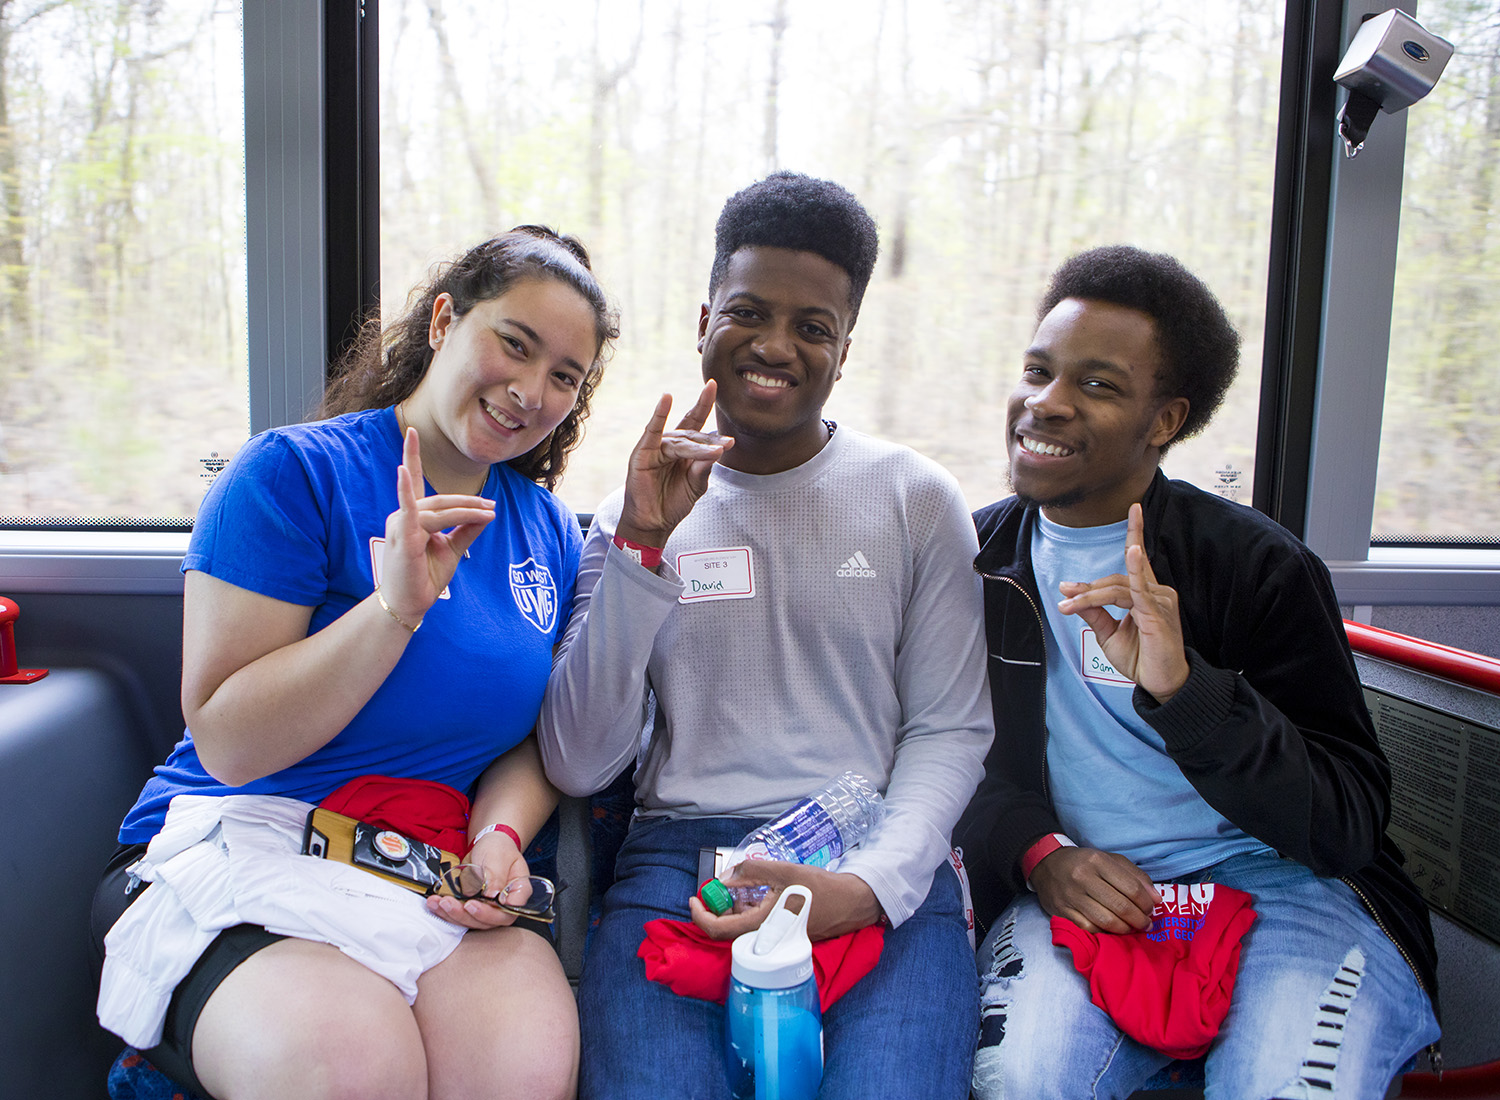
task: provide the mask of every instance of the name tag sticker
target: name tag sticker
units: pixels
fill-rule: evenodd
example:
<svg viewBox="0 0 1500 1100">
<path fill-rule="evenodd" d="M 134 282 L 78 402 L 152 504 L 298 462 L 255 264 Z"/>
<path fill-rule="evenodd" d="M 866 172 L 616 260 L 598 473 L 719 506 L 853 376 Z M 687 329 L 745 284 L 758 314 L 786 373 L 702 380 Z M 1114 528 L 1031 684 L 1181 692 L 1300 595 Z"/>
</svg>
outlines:
<svg viewBox="0 0 1500 1100">
<path fill-rule="evenodd" d="M 385 543 L 383 538 L 372 536 L 369 540 L 369 548 L 370 552 L 373 582 L 378 587 L 381 583 Z M 439 599 L 451 599 L 451 593 L 446 586 L 439 595 Z"/>
<path fill-rule="evenodd" d="M 685 603 L 715 600 L 752 598 L 755 594 L 751 553 L 748 547 L 689 552 L 678 554 L 675 565 L 677 572 L 684 582 L 685 589 L 678 602 Z"/>
<path fill-rule="evenodd" d="M 1130 678 L 1119 673 L 1109 662 L 1092 629 L 1084 628 L 1082 632 L 1081 647 L 1082 675 L 1089 681 L 1114 685 L 1129 685 L 1133 687 L 1134 682 Z"/>
</svg>

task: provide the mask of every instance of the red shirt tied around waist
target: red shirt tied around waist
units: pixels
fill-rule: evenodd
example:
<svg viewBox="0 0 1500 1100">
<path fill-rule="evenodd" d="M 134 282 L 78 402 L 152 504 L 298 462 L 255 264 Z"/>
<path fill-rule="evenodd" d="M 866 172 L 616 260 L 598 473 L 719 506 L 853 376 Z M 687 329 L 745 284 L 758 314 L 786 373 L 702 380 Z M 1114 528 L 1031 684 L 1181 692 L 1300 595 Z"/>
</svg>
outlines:
<svg viewBox="0 0 1500 1100">
<path fill-rule="evenodd" d="M 462 854 L 468 850 L 469 800 L 464 794 L 444 784 L 421 779 L 367 775 L 352 779 L 322 800 L 320 807 L 373 825 L 398 831 L 447 851 Z"/>
<path fill-rule="evenodd" d="M 1051 917 L 1052 943 L 1072 951 L 1075 967 L 1089 982 L 1092 1000 L 1130 1037 L 1173 1058 L 1194 1058 L 1204 1053 L 1217 1035 L 1229 1007 L 1239 963 L 1242 939 L 1255 919 L 1249 894 L 1221 884 L 1156 884 L 1162 899 L 1148 931 L 1120 935 L 1087 933 L 1065 917 Z"/>
</svg>

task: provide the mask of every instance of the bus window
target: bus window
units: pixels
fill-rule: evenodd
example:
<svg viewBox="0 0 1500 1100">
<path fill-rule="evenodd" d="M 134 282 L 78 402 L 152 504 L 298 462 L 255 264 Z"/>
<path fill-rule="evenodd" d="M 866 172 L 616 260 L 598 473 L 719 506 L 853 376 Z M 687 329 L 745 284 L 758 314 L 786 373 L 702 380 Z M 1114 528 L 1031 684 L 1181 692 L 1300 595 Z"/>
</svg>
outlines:
<svg viewBox="0 0 1500 1100">
<path fill-rule="evenodd" d="M 1377 479 L 1372 541 L 1378 545 L 1500 546 L 1500 248 L 1500 59 L 1500 28 L 1491 6 L 1458 0 L 1422 0 L 1423 23 L 1454 43 L 1455 51 L 1441 79 L 1422 107 L 1408 118 L 1390 350 Z"/>
<path fill-rule="evenodd" d="M 1241 378 L 1206 435 L 1172 450 L 1167 471 L 1249 503 L 1254 456 L 1284 11 L 1274 0 L 1240 0 L 1228 12 L 1190 0 L 1153 4 L 1150 20 L 1110 0 L 937 5 L 905 0 L 686 5 L 655 0 L 626 5 L 573 0 L 531 5 L 383 0 L 380 9 L 381 286 L 411 287 L 433 261 L 520 221 L 541 221 L 582 237 L 623 312 L 623 337 L 560 493 L 576 508 L 588 511 L 621 480 L 627 454 L 659 393 L 689 394 L 698 369 L 694 334 L 712 249 L 713 218 L 728 194 L 778 167 L 834 178 L 858 193 L 881 223 L 882 254 L 829 416 L 913 446 L 950 467 L 975 506 L 1005 495 L 1004 413 L 1047 274 L 1071 252 L 1123 241 L 1175 254 L 1219 293 L 1245 338 Z"/>
<path fill-rule="evenodd" d="M 187 529 L 207 484 L 248 435 L 242 37 L 239 3 L 167 0 L 136 8 L 124 19 L 116 2 L 81 0 L 68 4 L 0 5 L 0 402 L 0 526 Z"/>
</svg>

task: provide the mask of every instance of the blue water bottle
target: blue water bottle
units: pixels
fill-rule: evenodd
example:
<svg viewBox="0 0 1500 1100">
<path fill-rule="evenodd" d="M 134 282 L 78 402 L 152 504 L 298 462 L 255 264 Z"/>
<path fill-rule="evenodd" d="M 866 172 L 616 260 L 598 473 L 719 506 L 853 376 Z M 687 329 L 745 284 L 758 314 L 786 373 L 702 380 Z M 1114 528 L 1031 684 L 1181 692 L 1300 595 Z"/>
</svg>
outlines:
<svg viewBox="0 0 1500 1100">
<path fill-rule="evenodd" d="M 784 889 L 771 913 L 757 930 L 740 935 L 732 945 L 732 977 L 726 1003 L 726 1061 L 733 1100 L 814 1100 L 823 1072 L 821 1013 L 807 929 L 812 894 L 805 886 L 795 885 Z M 792 898 L 800 899 L 800 910 L 794 912 L 786 906 Z"/>
</svg>

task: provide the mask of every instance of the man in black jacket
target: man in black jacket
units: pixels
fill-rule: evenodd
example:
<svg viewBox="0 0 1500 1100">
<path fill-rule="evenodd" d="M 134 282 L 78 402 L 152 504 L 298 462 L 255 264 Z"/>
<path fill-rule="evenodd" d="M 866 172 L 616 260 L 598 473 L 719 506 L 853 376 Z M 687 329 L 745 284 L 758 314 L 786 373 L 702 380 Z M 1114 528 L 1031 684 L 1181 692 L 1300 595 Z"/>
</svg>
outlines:
<svg viewBox="0 0 1500 1100">
<path fill-rule="evenodd" d="M 976 916 L 989 933 L 980 952 L 982 1023 L 973 1082 L 977 1098 L 1127 1096 L 1169 1059 L 1131 1038 L 1090 1002 L 1090 986 L 1051 938 L 1049 915 L 1103 936 L 1150 930 L 1160 882 L 1218 883 L 1249 892 L 1258 917 L 1245 938 L 1233 1000 L 1204 1066 L 1211 1089 L 1220 1097 L 1378 1097 L 1413 1054 L 1436 1041 L 1434 953 L 1425 905 L 1400 868 L 1400 852 L 1385 838 L 1391 777 L 1369 718 L 1327 570 L 1306 546 L 1257 512 L 1163 477 L 1158 462 L 1172 443 L 1203 428 L 1217 408 L 1238 367 L 1238 337 L 1213 294 L 1172 258 L 1121 246 L 1076 255 L 1055 273 L 1008 412 L 1007 441 L 1013 496 L 977 512 L 996 738 L 981 785 L 955 834 L 971 876 Z"/>
</svg>

